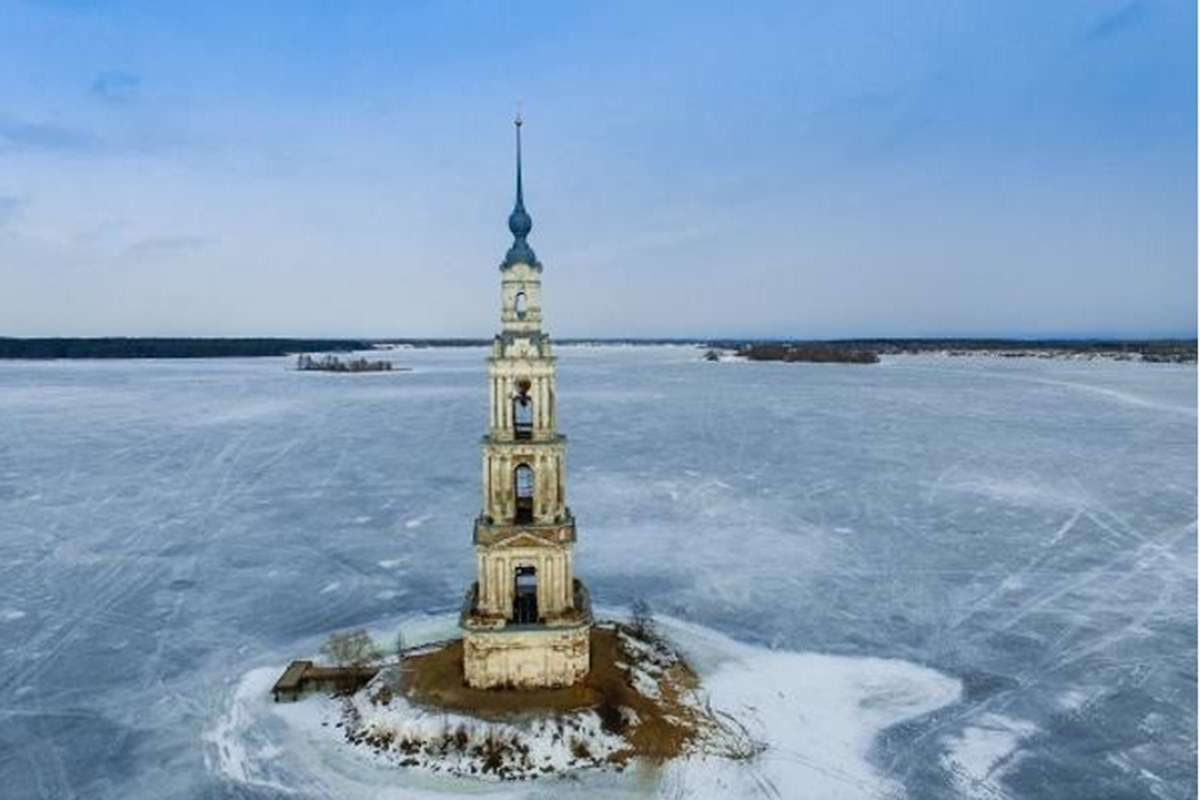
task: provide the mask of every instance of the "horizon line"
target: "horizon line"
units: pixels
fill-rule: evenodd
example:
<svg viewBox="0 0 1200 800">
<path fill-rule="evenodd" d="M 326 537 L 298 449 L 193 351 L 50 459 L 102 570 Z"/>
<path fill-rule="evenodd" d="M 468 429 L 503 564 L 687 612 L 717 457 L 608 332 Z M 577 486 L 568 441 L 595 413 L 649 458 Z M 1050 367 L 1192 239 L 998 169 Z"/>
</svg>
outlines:
<svg viewBox="0 0 1200 800">
<path fill-rule="evenodd" d="M 867 335 L 827 337 L 786 335 L 741 335 L 731 334 L 709 335 L 586 335 L 551 337 L 557 342 L 662 342 L 701 343 L 726 341 L 769 342 L 788 341 L 801 342 L 938 341 L 1062 342 L 1136 342 L 1197 341 L 1197 332 L 1186 334 L 1135 335 L 1111 334 L 945 334 L 923 335 Z M 194 334 L 184 335 L 157 334 L 19 335 L 0 334 L 0 340 L 140 340 L 221 341 L 252 340 L 397 342 L 490 342 L 494 336 L 453 335 L 404 336 L 240 334 L 228 335 Z"/>
</svg>

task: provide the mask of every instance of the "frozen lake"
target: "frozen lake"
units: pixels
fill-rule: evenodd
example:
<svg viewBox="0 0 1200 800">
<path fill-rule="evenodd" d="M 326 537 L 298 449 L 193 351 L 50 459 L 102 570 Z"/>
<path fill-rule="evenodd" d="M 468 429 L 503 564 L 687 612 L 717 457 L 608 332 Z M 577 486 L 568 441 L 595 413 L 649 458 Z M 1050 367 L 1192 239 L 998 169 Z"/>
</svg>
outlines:
<svg viewBox="0 0 1200 800">
<path fill-rule="evenodd" d="M 657 610 L 762 649 L 907 660 L 962 681 L 961 701 L 884 730 L 870 747 L 870 762 L 914 798 L 1186 798 L 1196 794 L 1196 372 L 1193 366 L 977 358 L 899 357 L 871 366 L 704 363 L 693 348 L 559 348 L 560 425 L 570 439 L 567 495 L 580 526 L 576 565 L 601 606 L 620 606 L 641 595 Z M 296 373 L 290 359 L 0 363 L 0 794 L 7 800 L 30 798 L 250 798 L 325 796 L 318 783 L 240 784 L 215 768 L 207 733 L 226 710 L 243 674 L 311 649 L 332 630 L 455 610 L 474 569 L 469 532 L 479 505 L 479 446 L 487 415 L 483 348 L 398 351 L 392 358 L 415 371 L 362 375 Z M 562 786 L 530 784 L 515 796 L 561 796 Z"/>
</svg>

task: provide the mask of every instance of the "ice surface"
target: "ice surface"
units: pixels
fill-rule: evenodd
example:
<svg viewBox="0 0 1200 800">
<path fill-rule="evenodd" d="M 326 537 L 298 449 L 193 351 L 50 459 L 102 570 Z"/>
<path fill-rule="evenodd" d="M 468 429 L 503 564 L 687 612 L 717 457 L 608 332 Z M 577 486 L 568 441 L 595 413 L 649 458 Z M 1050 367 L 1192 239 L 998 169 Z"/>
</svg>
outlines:
<svg viewBox="0 0 1200 800">
<path fill-rule="evenodd" d="M 1196 793 L 1196 371 L 1186 365 L 897 356 L 875 366 L 705 362 L 689 348 L 560 348 L 560 418 L 570 441 L 567 497 L 579 521 L 578 569 L 600 604 L 621 605 L 643 595 L 655 609 L 784 656 L 916 664 L 962 684 L 960 701 L 895 722 L 851 716 L 845 732 L 871 786 L 913 797 L 1189 797 Z M 416 370 L 355 378 L 290 372 L 290 359 L 0 363 L 0 785 L 6 798 L 331 797 L 362 782 L 365 767 L 315 763 L 306 783 L 293 783 L 293 743 L 266 716 L 232 739 L 212 733 L 247 689 L 242 677 L 315 650 L 330 630 L 368 624 L 389 638 L 398 618 L 452 613 L 471 574 L 470 523 L 479 506 L 478 439 L 486 419 L 484 349 L 398 351 L 390 357 Z M 821 714 L 824 683 L 788 703 Z M 552 796 L 533 784 L 504 789 L 517 797 Z M 463 788 L 434 781 L 418 791 L 443 794 Z M 790 783 L 781 796 L 807 796 Z"/>
<path fill-rule="evenodd" d="M 965 796 L 985 798 L 1002 794 L 1002 787 L 992 777 L 1002 775 L 1001 768 L 1017 749 L 1022 740 L 1036 733 L 1036 728 L 1031 724 L 1013 720 L 998 714 L 985 714 L 959 734 L 950 738 L 951 747 L 943 759 L 943 765 L 957 776 L 956 781 Z"/>
</svg>

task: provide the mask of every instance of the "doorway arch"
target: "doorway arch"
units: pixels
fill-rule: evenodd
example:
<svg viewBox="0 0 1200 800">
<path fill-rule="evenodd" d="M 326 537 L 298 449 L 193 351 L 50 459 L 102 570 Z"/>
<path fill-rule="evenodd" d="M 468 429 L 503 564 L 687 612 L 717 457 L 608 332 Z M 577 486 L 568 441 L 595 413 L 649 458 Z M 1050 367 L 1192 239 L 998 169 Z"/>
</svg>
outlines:
<svg viewBox="0 0 1200 800">
<path fill-rule="evenodd" d="M 517 624 L 537 624 L 539 617 L 537 598 L 537 572 L 534 566 L 521 566 L 516 568 L 514 575 L 514 592 L 512 621 Z"/>
</svg>

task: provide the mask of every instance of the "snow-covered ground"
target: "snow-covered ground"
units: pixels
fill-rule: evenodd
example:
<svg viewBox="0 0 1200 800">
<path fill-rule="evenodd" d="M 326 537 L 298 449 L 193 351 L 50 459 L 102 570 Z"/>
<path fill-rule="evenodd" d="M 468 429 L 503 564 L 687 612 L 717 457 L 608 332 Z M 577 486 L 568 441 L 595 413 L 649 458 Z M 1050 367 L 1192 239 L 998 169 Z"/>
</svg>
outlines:
<svg viewBox="0 0 1200 800">
<path fill-rule="evenodd" d="M 570 439 L 567 497 L 580 523 L 577 565 L 598 603 L 618 607 L 640 596 L 674 619 L 713 693 L 773 739 L 753 771 L 688 760 L 659 773 L 590 774 L 568 784 L 492 784 L 492 796 L 561 797 L 565 786 L 591 796 L 972 797 L 1189 797 L 1196 792 L 1196 372 L 1193 366 L 982 358 L 893 357 L 873 366 L 706 363 L 691 348 L 561 348 L 561 422 Z M 350 380 L 290 372 L 291 360 L 0 363 L 0 791 L 6 798 L 66 798 L 447 796 L 480 788 L 446 776 L 406 775 L 309 740 L 287 716 L 320 703 L 279 711 L 262 697 L 280 663 L 315 649 L 330 630 L 365 624 L 381 634 L 444 625 L 472 572 L 468 526 L 479 505 L 477 441 L 486 417 L 483 349 L 402 351 L 392 357 L 415 370 Z"/>
</svg>

